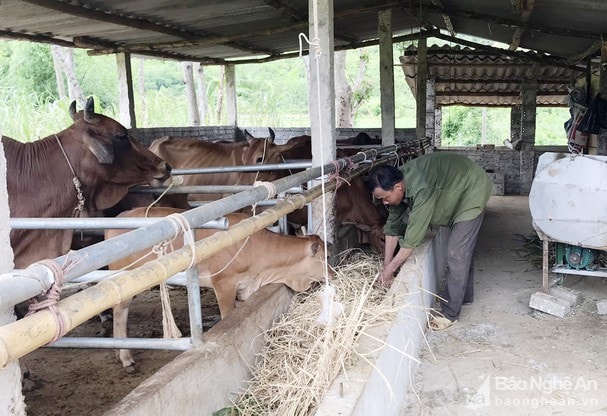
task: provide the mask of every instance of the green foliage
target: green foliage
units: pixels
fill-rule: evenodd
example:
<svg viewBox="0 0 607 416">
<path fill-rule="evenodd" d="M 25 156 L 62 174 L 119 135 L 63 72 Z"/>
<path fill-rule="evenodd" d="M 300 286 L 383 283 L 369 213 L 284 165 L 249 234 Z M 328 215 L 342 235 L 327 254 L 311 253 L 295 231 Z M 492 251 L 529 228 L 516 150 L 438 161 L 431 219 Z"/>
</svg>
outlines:
<svg viewBox="0 0 607 416">
<path fill-rule="evenodd" d="M 17 89 L 27 94 L 36 94 L 42 103 L 49 99 L 56 97 L 56 86 L 55 75 L 49 45 L 25 42 L 14 42 L 20 46 L 11 48 L 10 51 L 4 50 L 6 57 L 3 56 L 2 71 L 4 75 L 3 79 L 6 83 L 10 78 L 10 84 Z"/>
<path fill-rule="evenodd" d="M 67 99 L 63 101 L 57 100 L 50 100 L 42 101 L 36 94 L 32 93 L 25 95 L 20 93 L 6 95 L 2 94 L 0 104 L 0 134 L 8 136 L 20 141 L 29 142 L 45 137 L 51 134 L 56 133 L 68 127 L 72 124 L 68 109 L 70 104 Z"/>
<path fill-rule="evenodd" d="M 301 121 L 303 115 L 306 123 L 309 123 L 307 116 L 308 110 L 307 84 L 305 73 L 305 65 L 303 59 L 295 58 L 257 65 L 251 64 L 238 66 L 236 70 L 237 78 L 237 102 L 239 118 L 243 120 L 240 124 L 250 126 L 267 126 L 278 127 L 295 126 L 293 122 Z"/>
<path fill-rule="evenodd" d="M 445 106 L 442 113 L 442 146 L 446 147 L 453 146 L 475 146 L 479 144 L 493 144 L 497 146 L 502 146 L 504 141 L 510 137 L 510 108 L 486 108 L 486 131 L 484 143 L 482 139 L 482 107 Z M 536 122 L 536 145 L 566 145 L 566 138 L 563 124 L 570 116 L 567 108 L 555 107 L 538 107 Z"/>
<path fill-rule="evenodd" d="M 77 49 L 75 52 L 75 63 L 77 76 L 85 97 L 95 96 L 96 105 L 100 109 L 108 108 L 114 106 L 118 101 L 117 65 L 115 55 L 92 56 L 88 56 L 84 50 Z"/>
<path fill-rule="evenodd" d="M 25 142 L 60 131 L 72 124 L 67 110 L 70 102 L 56 101 L 58 95 L 50 49 L 48 45 L 14 41 L 0 41 L 0 132 Z M 306 64 L 302 58 L 293 58 L 260 64 L 238 65 L 236 69 L 238 118 L 240 126 L 303 127 L 309 126 Z M 135 99 L 135 110 L 139 127 L 175 127 L 188 125 L 181 64 L 173 61 L 133 58 L 132 63 Z M 365 77 L 354 95 L 356 110 L 353 121 L 356 128 L 375 128 L 381 126 L 381 109 L 378 47 L 370 47 L 347 53 L 346 72 L 350 84 L 356 79 L 361 58 L 366 64 Z M 116 59 L 114 55 L 88 56 L 85 50 L 76 49 L 75 54 L 76 73 L 85 96 L 95 96 L 97 112 L 117 118 L 118 88 Z M 468 107 L 444 107 L 443 112 L 443 146 L 474 146 L 482 141 L 482 109 Z M 395 65 L 395 127 L 400 128 L 414 128 L 416 123 L 416 103 L 400 67 Z M 537 144 L 565 144 L 563 124 L 569 117 L 566 109 L 538 108 Z M 221 67 L 212 66 L 204 68 L 209 117 L 203 122 L 209 125 L 220 125 L 226 122 L 225 97 L 222 98 L 223 111 L 220 119 L 217 118 Z M 485 143 L 501 145 L 510 135 L 510 110 L 506 108 L 487 109 L 487 117 Z M 394 56 L 396 62 L 407 43 L 394 45 Z M 145 97 L 140 94 L 140 79 L 145 83 Z M 140 78 L 140 62 L 143 62 L 143 77 Z"/>
<path fill-rule="evenodd" d="M 567 145 L 567 139 L 564 127 L 564 123 L 571 117 L 568 108 L 560 107 L 542 107 L 537 109 L 536 128 L 536 145 Z"/>
</svg>

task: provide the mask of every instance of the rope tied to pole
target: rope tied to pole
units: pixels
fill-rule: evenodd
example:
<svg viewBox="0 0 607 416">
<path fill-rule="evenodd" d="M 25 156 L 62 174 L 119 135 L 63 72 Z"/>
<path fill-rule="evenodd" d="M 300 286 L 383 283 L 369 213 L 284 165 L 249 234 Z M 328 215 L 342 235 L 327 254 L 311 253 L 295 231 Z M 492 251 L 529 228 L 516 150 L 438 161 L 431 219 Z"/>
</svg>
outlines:
<svg viewBox="0 0 607 416">
<path fill-rule="evenodd" d="M 64 276 L 64 268 L 54 260 L 50 259 L 46 259 L 38 262 L 37 263 L 48 268 L 52 273 L 54 281 L 47 293 L 39 297 L 41 299 L 33 298 L 28 301 L 29 309 L 26 316 L 32 315 L 38 311 L 47 308 L 56 322 L 56 332 L 49 344 L 56 342 L 59 338 L 63 337 L 67 331 L 68 326 L 63 316 L 59 311 L 56 305 L 60 298 Z"/>
<path fill-rule="evenodd" d="M 168 219 L 175 228 L 175 235 L 173 239 L 179 236 L 179 235 L 183 235 L 184 239 L 184 246 L 186 243 L 191 246 L 192 253 L 191 260 L 188 268 L 194 266 L 196 257 L 195 252 L 195 243 L 193 233 L 190 233 L 191 229 L 190 225 L 186 218 L 182 214 L 178 213 L 173 213 L 164 218 Z"/>
<path fill-rule="evenodd" d="M 268 194 L 264 200 L 268 200 L 272 198 L 276 195 L 277 191 L 276 187 L 272 182 L 262 181 L 255 181 L 253 185 L 255 186 L 253 187 L 263 187 L 267 190 Z"/>
<path fill-rule="evenodd" d="M 192 252 L 191 260 L 188 269 L 195 265 L 195 251 L 194 238 L 191 232 L 192 230 L 188 222 L 182 214 L 174 213 L 166 217 L 174 227 L 175 231 L 175 235 L 170 239 L 155 245 L 152 250 L 159 258 L 165 255 L 170 251 L 173 251 L 172 243 L 179 235 L 183 235 L 184 245 L 187 243 L 191 248 Z M 180 338 L 182 334 L 176 323 L 172 310 L 168 285 L 164 281 L 159 284 L 162 312 L 163 337 L 173 339 Z"/>
<path fill-rule="evenodd" d="M 334 172 L 328 175 L 327 180 L 328 181 L 335 180 L 336 184 L 333 194 L 336 195 L 337 191 L 339 188 L 344 182 L 350 185 L 350 182 L 346 179 L 344 177 L 340 176 L 340 171 L 342 170 L 338 161 L 335 160 L 331 161 L 331 162 L 335 168 Z"/>
</svg>

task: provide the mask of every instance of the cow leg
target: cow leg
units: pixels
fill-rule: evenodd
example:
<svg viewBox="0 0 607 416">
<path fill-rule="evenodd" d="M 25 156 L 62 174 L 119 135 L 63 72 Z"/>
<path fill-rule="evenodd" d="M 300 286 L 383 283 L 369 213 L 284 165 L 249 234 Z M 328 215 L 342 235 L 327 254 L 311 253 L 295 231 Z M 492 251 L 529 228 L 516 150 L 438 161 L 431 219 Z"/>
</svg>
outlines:
<svg viewBox="0 0 607 416">
<path fill-rule="evenodd" d="M 233 275 L 231 279 L 218 277 L 217 276 L 213 279 L 212 283 L 217 299 L 222 319 L 224 319 L 235 307 L 237 291 L 237 285 L 232 282 L 236 280 Z"/>
<path fill-rule="evenodd" d="M 133 299 L 129 299 L 113 307 L 113 334 L 114 338 L 127 338 L 127 322 L 130 304 Z M 125 349 L 120 349 L 115 351 L 117 356 L 127 373 L 132 373 L 136 372 L 135 363 L 131 350 Z"/>
<path fill-rule="evenodd" d="M 102 312 L 98 315 L 103 331 L 103 336 L 105 337 L 109 337 L 110 335 L 110 331 L 112 327 L 113 323 L 113 319 L 112 310 L 109 309 Z"/>
</svg>

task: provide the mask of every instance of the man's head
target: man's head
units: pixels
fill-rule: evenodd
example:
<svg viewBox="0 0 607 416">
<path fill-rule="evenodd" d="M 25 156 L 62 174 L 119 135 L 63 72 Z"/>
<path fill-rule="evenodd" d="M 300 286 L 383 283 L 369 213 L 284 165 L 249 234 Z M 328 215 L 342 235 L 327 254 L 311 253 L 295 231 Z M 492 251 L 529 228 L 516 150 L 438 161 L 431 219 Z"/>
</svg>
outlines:
<svg viewBox="0 0 607 416">
<path fill-rule="evenodd" d="M 406 190 L 402 172 L 397 168 L 393 166 L 382 165 L 374 168 L 369 172 L 369 177 L 368 182 L 369 188 L 375 198 L 380 200 L 387 205 L 397 205 L 402 202 Z"/>
</svg>

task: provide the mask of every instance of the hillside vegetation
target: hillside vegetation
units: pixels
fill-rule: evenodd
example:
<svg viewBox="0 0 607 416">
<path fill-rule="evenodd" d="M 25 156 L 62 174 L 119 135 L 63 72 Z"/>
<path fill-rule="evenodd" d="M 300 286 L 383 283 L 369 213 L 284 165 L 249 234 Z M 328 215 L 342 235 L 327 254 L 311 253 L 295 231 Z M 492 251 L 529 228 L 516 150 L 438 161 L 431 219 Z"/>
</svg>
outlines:
<svg viewBox="0 0 607 416">
<path fill-rule="evenodd" d="M 13 41 L 0 41 L 0 133 L 22 141 L 31 141 L 62 130 L 71 124 L 68 112 L 69 98 L 60 98 L 50 45 Z M 260 64 L 238 65 L 236 71 L 238 122 L 241 126 L 297 127 L 309 126 L 306 69 L 305 62 L 301 57 Z M 132 57 L 137 127 L 173 127 L 189 125 L 182 68 L 180 62 Z M 480 143 L 501 145 L 510 135 L 510 111 L 506 108 L 488 109 L 485 113 L 485 126 L 483 139 L 483 112 L 481 108 L 461 107 L 445 107 L 443 111 L 443 146 L 474 146 Z M 351 126 L 362 128 L 378 128 L 381 124 L 378 47 L 371 47 L 347 53 L 345 79 L 352 88 L 352 108 Z M 118 91 L 116 61 L 114 56 L 88 56 L 84 50 L 74 50 L 75 75 L 85 97 L 95 96 L 98 112 L 117 118 Z M 225 106 L 222 91 L 222 66 L 204 66 L 205 94 L 208 110 L 201 120 L 202 125 L 226 125 Z M 561 108 L 538 108 L 537 144 L 566 144 L 563 124 L 569 117 L 567 109 Z M 399 67 L 395 65 L 396 128 L 415 128 L 415 101 Z M 406 44 L 395 45 L 395 61 Z"/>
</svg>

